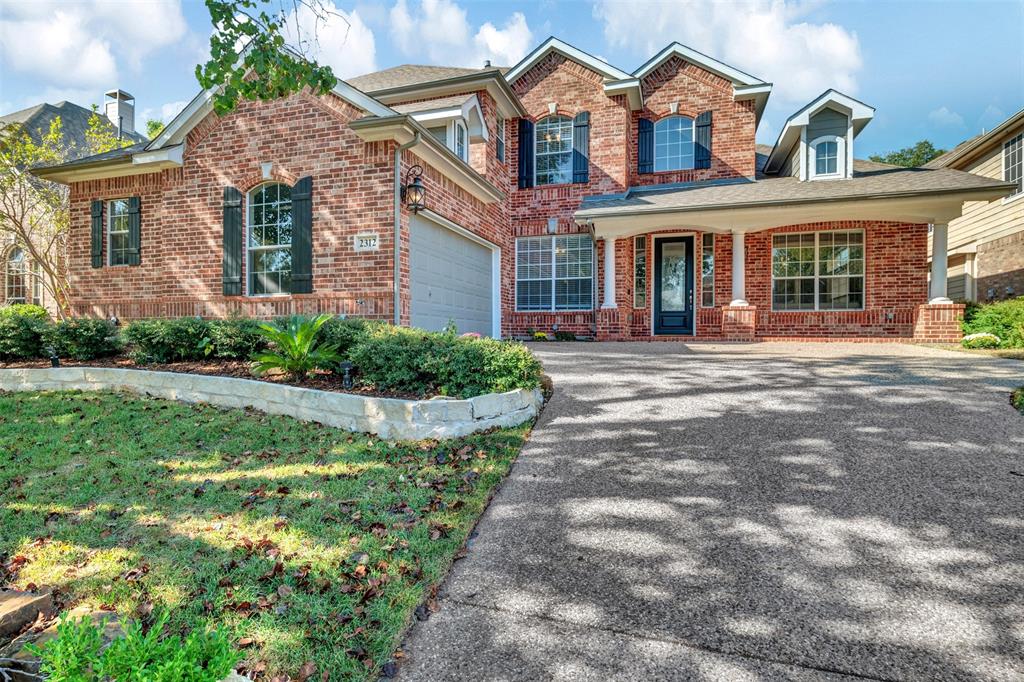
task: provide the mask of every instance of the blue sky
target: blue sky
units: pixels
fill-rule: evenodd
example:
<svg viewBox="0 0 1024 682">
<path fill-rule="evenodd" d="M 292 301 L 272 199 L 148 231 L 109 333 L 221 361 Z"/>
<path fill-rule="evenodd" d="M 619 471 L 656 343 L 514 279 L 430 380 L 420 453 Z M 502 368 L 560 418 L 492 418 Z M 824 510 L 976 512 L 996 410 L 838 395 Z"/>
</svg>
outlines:
<svg viewBox="0 0 1024 682">
<path fill-rule="evenodd" d="M 858 139 L 857 156 L 894 149 L 926 138 L 945 148 L 996 124 L 1024 106 L 1024 0 L 919 2 L 760 0 L 600 1 L 474 2 L 467 0 L 332 0 L 336 15 L 318 30 L 317 54 L 343 77 L 402 63 L 482 64 L 484 59 L 509 66 L 549 35 L 555 35 L 630 72 L 670 40 L 677 40 L 776 84 L 758 136 L 760 141 L 772 143 L 786 117 L 827 87 L 835 87 L 876 107 L 876 118 Z M 198 91 L 193 72 L 196 62 L 204 58 L 211 29 L 202 0 L 0 0 L 0 112 L 5 113 L 43 101 L 67 99 L 86 106 L 101 101 L 104 90 L 119 86 L 135 95 L 140 117 L 167 120 Z M 308 34 L 315 22 L 302 14 L 291 24 Z"/>
</svg>

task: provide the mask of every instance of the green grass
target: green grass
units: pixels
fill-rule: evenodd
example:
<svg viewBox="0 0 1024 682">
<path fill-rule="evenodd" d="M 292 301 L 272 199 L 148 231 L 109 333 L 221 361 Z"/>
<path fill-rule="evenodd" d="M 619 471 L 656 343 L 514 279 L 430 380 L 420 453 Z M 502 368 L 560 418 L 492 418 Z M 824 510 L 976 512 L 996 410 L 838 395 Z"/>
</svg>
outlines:
<svg viewBox="0 0 1024 682">
<path fill-rule="evenodd" d="M 1011 404 L 1024 415 L 1024 385 L 1014 391 L 1011 395 Z"/>
<path fill-rule="evenodd" d="M 267 672 L 292 674 L 310 660 L 333 680 L 375 679 L 391 656 L 414 612 L 445 574 L 495 487 L 508 471 L 528 431 L 528 425 L 446 442 L 394 443 L 286 418 L 107 393 L 47 392 L 0 395 L 0 560 L 22 555 L 29 559 L 12 580 L 16 586 L 53 585 L 75 602 L 84 602 L 132 617 L 140 605 L 165 605 L 171 610 L 173 630 L 183 632 L 210 622 L 225 625 L 243 643 L 249 663 L 265 662 Z"/>
</svg>

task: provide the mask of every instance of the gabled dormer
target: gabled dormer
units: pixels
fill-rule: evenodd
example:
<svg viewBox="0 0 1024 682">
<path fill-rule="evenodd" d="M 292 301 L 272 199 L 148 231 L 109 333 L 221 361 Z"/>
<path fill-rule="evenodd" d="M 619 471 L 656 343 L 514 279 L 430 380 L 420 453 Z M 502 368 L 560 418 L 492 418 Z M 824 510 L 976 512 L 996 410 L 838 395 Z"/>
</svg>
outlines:
<svg viewBox="0 0 1024 682">
<path fill-rule="evenodd" d="M 487 142 L 489 135 L 479 99 L 476 94 L 468 95 L 463 94 L 450 97 L 391 106 L 400 113 L 408 114 L 464 161 L 469 162 L 470 143 Z"/>
<path fill-rule="evenodd" d="M 803 182 L 853 178 L 854 142 L 856 137 L 873 117 L 874 108 L 835 90 L 830 89 L 789 117 L 768 158 L 765 168 L 765 174 L 796 176 Z"/>
</svg>

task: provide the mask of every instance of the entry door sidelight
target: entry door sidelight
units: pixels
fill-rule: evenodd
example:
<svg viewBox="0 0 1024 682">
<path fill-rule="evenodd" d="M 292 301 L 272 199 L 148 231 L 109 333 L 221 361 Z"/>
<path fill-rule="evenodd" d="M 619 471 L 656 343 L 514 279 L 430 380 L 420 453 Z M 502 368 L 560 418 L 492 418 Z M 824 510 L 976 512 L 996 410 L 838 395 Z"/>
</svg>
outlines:
<svg viewBox="0 0 1024 682">
<path fill-rule="evenodd" d="M 692 334 L 694 319 L 694 278 L 693 259 L 694 253 L 692 237 L 675 237 L 655 240 L 654 259 L 655 264 L 653 309 L 655 334 Z"/>
</svg>

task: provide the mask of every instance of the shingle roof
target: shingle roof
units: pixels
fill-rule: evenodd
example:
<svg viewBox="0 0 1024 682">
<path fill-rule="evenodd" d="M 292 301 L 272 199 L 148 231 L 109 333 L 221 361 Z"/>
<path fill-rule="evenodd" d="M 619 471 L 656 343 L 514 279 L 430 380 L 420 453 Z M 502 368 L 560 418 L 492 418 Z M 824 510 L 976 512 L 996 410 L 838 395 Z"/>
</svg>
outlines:
<svg viewBox="0 0 1024 682">
<path fill-rule="evenodd" d="M 346 80 L 350 85 L 366 93 L 371 93 L 382 90 L 423 83 L 476 73 L 485 70 L 484 68 L 450 67 L 446 66 L 404 64 Z"/>
<path fill-rule="evenodd" d="M 401 114 L 409 114 L 440 109 L 446 109 L 462 106 L 472 95 L 461 94 L 453 96 L 421 101 L 403 104 L 391 105 L 392 109 Z"/>
<path fill-rule="evenodd" d="M 942 168 L 953 164 L 960 159 L 966 160 L 977 155 L 976 152 L 990 147 L 994 144 L 1000 142 L 1007 133 L 1012 132 L 1016 126 L 1024 121 L 1024 110 L 1023 108 L 987 132 L 972 137 L 962 142 L 951 150 L 926 163 L 924 167 L 929 168 Z"/>
<path fill-rule="evenodd" d="M 0 128 L 16 123 L 24 126 L 31 137 L 37 141 L 48 132 L 52 121 L 58 116 L 61 120 L 65 145 L 71 150 L 70 159 L 79 158 L 88 152 L 86 137 L 88 122 L 93 113 L 92 110 L 67 101 L 62 101 L 55 104 L 43 103 L 0 117 Z M 126 137 L 134 142 L 143 142 L 147 139 L 138 133 L 126 133 Z M 100 115 L 103 121 L 114 131 L 113 125 Z"/>
<path fill-rule="evenodd" d="M 692 184 L 633 188 L 624 195 L 608 195 L 585 198 L 579 213 L 592 217 L 675 210 L 689 210 L 826 201 L 962 191 L 1001 187 L 1006 183 L 951 169 L 934 169 L 887 167 L 857 172 L 851 180 L 801 181 L 794 177 L 768 177 L 756 180 L 742 179 L 726 181 L 711 181 Z M 873 166 L 884 165 L 864 162 Z"/>
<path fill-rule="evenodd" d="M 880 170 L 895 169 L 901 166 L 854 158 L 854 173 Z M 769 156 L 773 148 L 772 145 L 756 144 L 755 148 L 756 157 L 755 166 L 759 178 L 762 175 Z"/>
</svg>

